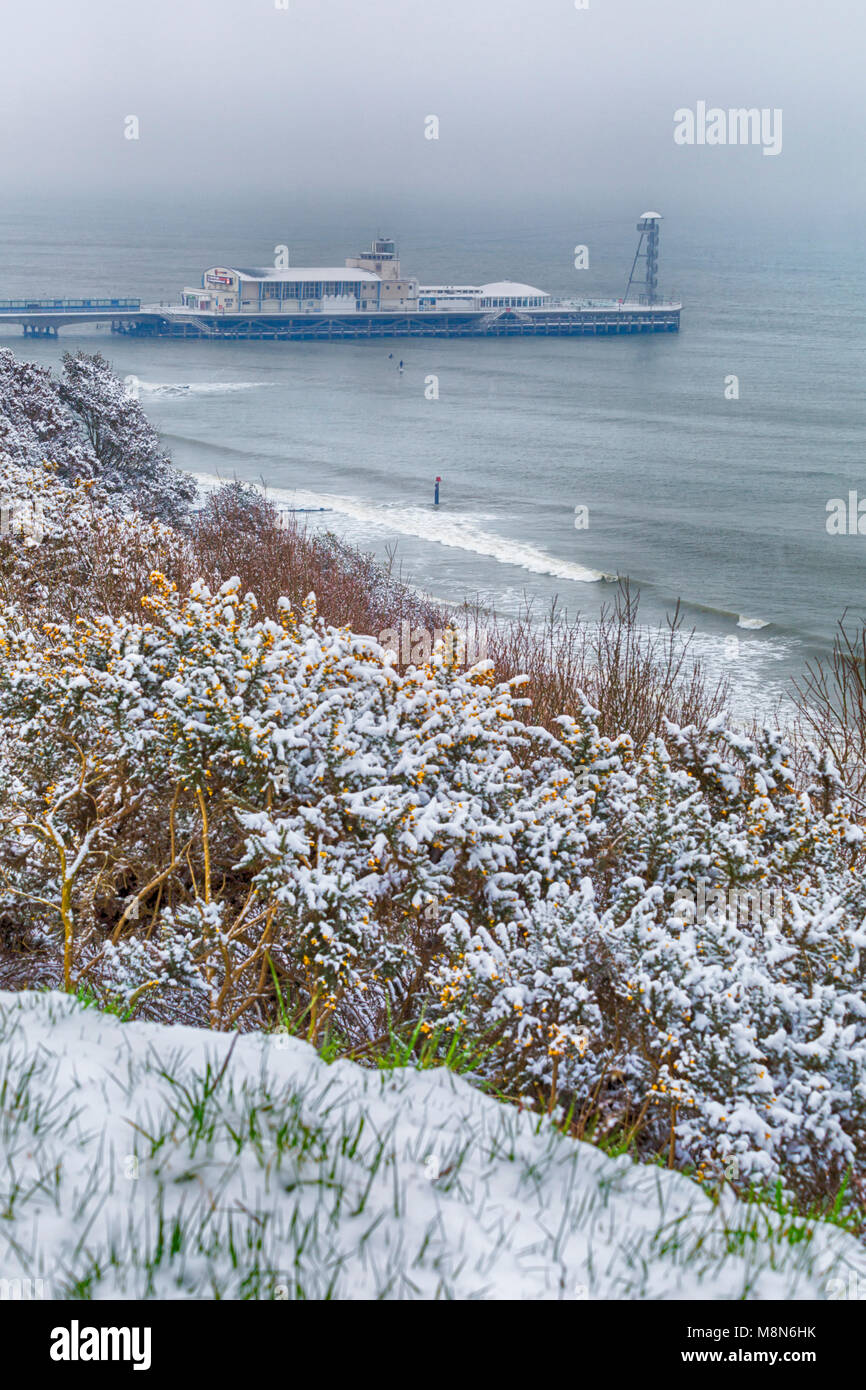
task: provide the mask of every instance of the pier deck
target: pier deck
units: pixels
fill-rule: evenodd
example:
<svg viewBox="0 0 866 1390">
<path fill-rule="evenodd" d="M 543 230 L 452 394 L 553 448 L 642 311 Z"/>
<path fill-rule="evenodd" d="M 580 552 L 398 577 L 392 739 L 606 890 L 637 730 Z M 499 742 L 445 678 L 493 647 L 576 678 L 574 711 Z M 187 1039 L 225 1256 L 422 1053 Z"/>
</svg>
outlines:
<svg viewBox="0 0 866 1390">
<path fill-rule="evenodd" d="M 322 312 L 272 316 L 207 314 L 176 307 L 144 306 L 137 300 L 37 301 L 0 301 L 0 333 L 5 324 L 21 326 L 26 336 L 56 336 L 61 328 L 105 323 L 115 333 L 134 336 L 231 340 L 265 339 L 295 341 L 327 341 L 408 338 L 472 338 L 550 336 L 598 336 L 679 331 L 681 305 L 677 303 L 653 304 L 554 305 L 540 309 L 485 313 L 477 311 L 456 312 L 428 310 L 396 312 L 330 313 Z"/>
</svg>

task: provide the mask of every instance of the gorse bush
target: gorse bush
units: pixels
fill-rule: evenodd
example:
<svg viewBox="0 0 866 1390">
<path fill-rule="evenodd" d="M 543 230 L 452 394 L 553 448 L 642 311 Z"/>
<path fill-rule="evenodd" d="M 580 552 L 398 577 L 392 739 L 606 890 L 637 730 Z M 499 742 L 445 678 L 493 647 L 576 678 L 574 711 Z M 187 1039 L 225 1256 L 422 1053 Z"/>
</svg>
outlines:
<svg viewBox="0 0 866 1390">
<path fill-rule="evenodd" d="M 320 622 L 311 597 L 298 613 L 284 603 L 277 621 L 259 617 L 255 599 L 230 580 L 214 594 L 198 584 L 185 596 L 157 573 L 142 621 L 87 616 L 34 633 L 9 603 L 0 612 L 0 727 L 2 731 L 2 913 L 24 950 L 62 959 L 63 982 L 157 1017 L 196 1019 L 217 1028 L 272 1026 L 278 1017 L 276 989 L 313 1042 L 330 1031 L 359 1046 L 389 1024 L 417 1020 L 479 1045 L 478 1075 L 505 1092 L 566 1112 L 579 1132 L 627 1134 L 642 1150 L 709 1169 L 722 1164 L 743 1181 L 778 1177 L 809 1195 L 862 1168 L 866 1114 L 863 844 L 831 766 L 816 759 L 811 791 L 795 791 L 785 747 L 774 733 L 752 741 L 716 725 L 706 734 L 670 726 L 668 744 L 603 738 L 590 707 L 552 732 L 531 725 L 520 679 L 495 684 L 489 662 L 461 672 L 442 643 L 427 667 L 399 672 L 374 640 Z M 776 895 L 776 910 L 743 919 L 715 901 L 756 887 Z M 711 906 L 693 910 L 701 887 Z"/>
<path fill-rule="evenodd" d="M 63 372 L 59 380 L 39 364 L 18 361 L 4 348 L 0 352 L 0 453 L 17 466 L 36 468 L 48 457 L 65 479 L 98 481 L 106 497 L 124 508 L 131 503 L 145 516 L 175 522 L 182 518 L 197 493 L 193 478 L 173 468 L 139 402 L 131 397 L 101 354 L 63 354 Z"/>
</svg>

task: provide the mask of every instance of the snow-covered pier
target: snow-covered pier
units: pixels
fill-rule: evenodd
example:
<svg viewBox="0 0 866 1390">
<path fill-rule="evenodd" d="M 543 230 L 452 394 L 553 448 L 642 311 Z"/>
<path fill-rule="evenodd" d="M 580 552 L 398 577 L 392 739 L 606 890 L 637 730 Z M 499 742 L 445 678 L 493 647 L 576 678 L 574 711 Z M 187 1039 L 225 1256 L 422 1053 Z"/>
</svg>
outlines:
<svg viewBox="0 0 866 1390">
<path fill-rule="evenodd" d="M 22 300 L 0 301 L 0 323 L 20 324 L 26 336 L 56 336 L 61 327 L 107 323 L 112 332 L 136 336 L 209 339 L 340 340 L 384 338 L 484 338 L 508 336 L 599 336 L 679 331 L 681 304 L 659 294 L 657 279 L 660 214 L 649 211 L 637 223 L 641 236 L 624 299 L 584 300 L 557 298 L 532 285 L 508 280 L 481 284 L 424 285 L 402 271 L 395 241 L 384 236 L 374 239 L 369 249 L 347 259 L 343 267 L 296 267 L 288 265 L 288 248 L 279 246 L 279 261 L 270 267 L 211 266 L 202 273 L 200 285 L 182 290 L 179 304 L 142 305 L 138 299 Z"/>
<path fill-rule="evenodd" d="M 42 337 L 56 337 L 60 327 L 85 323 L 96 324 L 110 324 L 113 331 L 129 331 L 129 326 L 142 317 L 140 298 L 118 298 L 38 299 L 14 299 L 0 300 L 0 324 L 21 325 L 25 336 Z"/>
</svg>

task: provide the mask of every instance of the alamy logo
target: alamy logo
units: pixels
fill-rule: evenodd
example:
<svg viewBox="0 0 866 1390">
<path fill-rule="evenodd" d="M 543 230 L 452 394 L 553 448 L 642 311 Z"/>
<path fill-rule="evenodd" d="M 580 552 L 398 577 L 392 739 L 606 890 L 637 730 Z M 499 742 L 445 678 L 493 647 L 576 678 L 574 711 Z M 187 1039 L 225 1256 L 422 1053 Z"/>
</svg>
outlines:
<svg viewBox="0 0 866 1390">
<path fill-rule="evenodd" d="M 695 110 L 683 107 L 674 112 L 674 142 L 680 145 L 761 145 L 765 156 L 776 156 L 782 151 L 782 110 L 778 108 L 728 108 L 707 107 L 706 101 L 697 101 Z"/>
<path fill-rule="evenodd" d="M 768 927 L 772 922 L 778 929 L 784 921 L 784 903 L 782 894 L 773 888 L 733 887 L 728 890 L 711 885 L 705 879 L 698 879 L 696 893 L 689 888 L 681 887 L 674 890 L 673 911 L 690 924 L 703 924 L 710 920 L 725 922 L 734 927 L 749 926 Z"/>
<path fill-rule="evenodd" d="M 19 536 L 24 537 L 24 544 L 31 546 L 41 543 L 45 533 L 43 505 L 27 498 L 22 500 L 0 501 L 0 538 Z"/>
<path fill-rule="evenodd" d="M 55 1327 L 51 1333 L 50 1358 L 55 1361 L 132 1361 L 134 1370 L 149 1370 L 151 1363 L 151 1329 L 147 1327 L 100 1327 L 86 1326 L 82 1328 L 77 1320 L 72 1320 L 69 1327 Z"/>
<path fill-rule="evenodd" d="M 46 1281 L 41 1278 L 32 1279 L 28 1278 L 1 1278 L 0 1283 L 0 1301 L 20 1301 L 41 1300 L 46 1298 Z"/>
<path fill-rule="evenodd" d="M 866 1280 L 855 1271 L 850 1270 L 847 1281 L 841 1277 L 832 1278 L 827 1281 L 826 1292 L 828 1299 L 835 1301 L 866 1301 Z"/>
<path fill-rule="evenodd" d="M 486 630 L 473 633 L 455 628 L 429 630 L 421 628 L 412 629 L 408 620 L 403 619 L 400 629 L 394 628 L 384 630 L 378 637 L 379 644 L 384 648 L 393 652 L 396 659 L 408 664 L 422 665 L 429 662 L 438 643 L 444 643 L 444 655 L 449 662 L 458 666 L 472 666 L 488 658 L 488 642 Z"/>
<path fill-rule="evenodd" d="M 852 490 L 848 494 L 847 505 L 845 499 L 839 498 L 829 499 L 826 505 L 827 516 L 825 525 L 827 532 L 832 535 L 866 535 L 866 498 L 860 500 L 856 491 Z"/>
</svg>

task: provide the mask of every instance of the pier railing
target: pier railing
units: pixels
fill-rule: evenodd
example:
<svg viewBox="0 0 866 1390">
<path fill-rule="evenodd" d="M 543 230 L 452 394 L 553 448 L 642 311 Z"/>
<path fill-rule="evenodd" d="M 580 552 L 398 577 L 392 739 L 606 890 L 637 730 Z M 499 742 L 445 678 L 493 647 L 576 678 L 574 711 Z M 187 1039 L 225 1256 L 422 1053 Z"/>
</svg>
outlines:
<svg viewBox="0 0 866 1390">
<path fill-rule="evenodd" d="M 655 310 L 667 310 L 681 308 L 680 301 L 675 298 L 657 299 L 652 305 L 636 300 L 614 300 L 606 299 L 600 300 L 553 297 L 544 304 L 543 309 L 586 310 L 623 310 L 631 312 L 651 308 Z"/>
<path fill-rule="evenodd" d="M 74 299 L 34 300 L 20 299 L 0 300 L 0 313 L 6 312 L 49 313 L 59 311 L 76 311 L 113 310 L 140 311 L 141 299 L 125 298 L 95 298 L 93 299 Z"/>
</svg>

